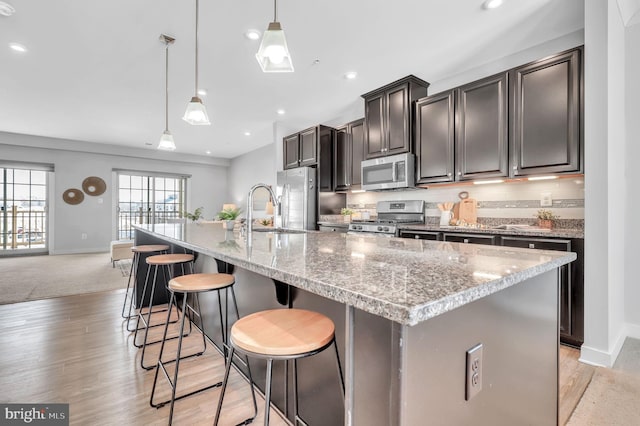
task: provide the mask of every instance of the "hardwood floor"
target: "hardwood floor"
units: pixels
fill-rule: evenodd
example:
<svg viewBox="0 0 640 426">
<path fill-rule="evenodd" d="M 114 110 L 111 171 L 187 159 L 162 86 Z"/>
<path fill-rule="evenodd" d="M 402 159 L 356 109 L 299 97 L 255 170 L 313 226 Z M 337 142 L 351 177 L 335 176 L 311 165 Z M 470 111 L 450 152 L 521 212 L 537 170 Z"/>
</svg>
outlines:
<svg viewBox="0 0 640 426">
<path fill-rule="evenodd" d="M 120 315 L 124 294 L 122 290 L 73 296 L 0 306 L 0 316 L 3 320 L 0 327 L 0 392 L 3 402 L 28 403 L 70 403 L 70 424 L 162 425 L 167 423 L 169 406 L 156 409 L 149 406 L 149 398 L 155 371 L 144 371 L 140 366 L 140 351 L 132 345 L 133 334 L 126 331 L 126 326 Z M 579 350 L 560 346 L 560 425 L 564 425 L 582 396 L 593 375 L 594 367 L 578 362 Z M 224 370 L 223 358 L 212 346 L 204 355 L 182 361 L 178 395 L 221 380 Z M 174 414 L 174 424 L 212 424 L 220 389 L 214 388 L 176 402 Z M 238 423 L 251 415 L 250 390 L 248 384 L 233 368 L 222 414 L 222 425 Z M 185 338 L 183 353 L 192 353 L 202 344 L 201 335 L 196 332 Z M 168 398 L 170 389 L 161 376 L 158 387 L 158 400 Z M 148 346 L 147 364 L 158 357 L 159 345 Z M 271 425 L 287 424 L 272 410 Z M 167 359 L 175 353 L 175 339 L 166 348 Z M 152 328 L 151 340 L 159 337 L 163 327 Z M 262 422 L 263 399 L 259 398 L 258 424 Z M 153 315 L 155 320 L 163 320 L 165 313 Z"/>
<path fill-rule="evenodd" d="M 149 398 L 155 371 L 145 371 L 139 365 L 141 352 L 132 345 L 133 335 L 126 331 L 126 324 L 120 317 L 124 292 L 119 291 L 73 296 L 0 306 L 0 316 L 3 320 L 0 329 L 0 394 L 4 403 L 70 403 L 70 424 L 167 425 L 169 406 L 156 409 L 149 406 Z M 221 380 L 224 372 L 224 359 L 212 346 L 204 355 L 181 361 L 178 395 Z M 219 395 L 219 388 L 214 388 L 176 402 L 173 423 L 189 425 L 212 424 Z M 222 413 L 221 425 L 236 424 L 252 414 L 250 388 L 245 379 L 232 369 Z M 183 341 L 183 354 L 202 343 L 201 335 L 195 331 Z M 158 400 L 167 399 L 170 394 L 170 389 L 164 378 L 159 377 Z M 160 345 L 148 346 L 148 363 L 157 358 Z M 286 424 L 272 408 L 271 425 Z M 258 395 L 258 423 L 262 421 L 264 400 Z M 169 357 L 175 350 L 175 340 L 165 350 Z M 163 327 L 155 327 L 152 339 L 160 336 Z"/>
<path fill-rule="evenodd" d="M 589 384 L 595 371 L 595 367 L 579 362 L 580 350 L 561 345 L 560 347 L 559 378 L 559 425 L 565 425 L 576 407 Z"/>
</svg>

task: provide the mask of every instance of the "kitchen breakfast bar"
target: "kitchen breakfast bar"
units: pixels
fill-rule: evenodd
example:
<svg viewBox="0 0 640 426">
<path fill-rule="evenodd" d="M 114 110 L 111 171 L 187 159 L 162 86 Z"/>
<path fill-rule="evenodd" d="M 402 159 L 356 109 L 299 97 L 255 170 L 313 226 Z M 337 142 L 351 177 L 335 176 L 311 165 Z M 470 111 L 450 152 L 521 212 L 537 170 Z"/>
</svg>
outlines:
<svg viewBox="0 0 640 426">
<path fill-rule="evenodd" d="M 576 259 L 575 253 L 419 240 L 315 232 L 254 230 L 250 236 L 226 230 L 217 222 L 136 226 L 135 244 L 169 243 L 173 252 L 193 251 L 196 255 L 196 272 L 233 272 L 236 278 L 235 288 L 240 316 L 267 309 L 291 307 L 318 311 L 334 321 L 338 348 L 343 363 L 346 392 L 344 402 L 335 365 L 335 352 L 328 350 L 309 358 L 298 360 L 297 377 L 293 378 L 292 369 L 286 362 L 274 363 L 272 403 L 291 420 L 294 378 L 297 385 L 300 417 L 309 425 L 510 425 L 519 424 L 556 425 L 558 410 L 558 268 Z M 199 299 L 208 336 L 220 348 L 221 344 L 217 297 L 213 293 Z M 264 389 L 265 361 L 250 360 L 255 385 Z"/>
</svg>

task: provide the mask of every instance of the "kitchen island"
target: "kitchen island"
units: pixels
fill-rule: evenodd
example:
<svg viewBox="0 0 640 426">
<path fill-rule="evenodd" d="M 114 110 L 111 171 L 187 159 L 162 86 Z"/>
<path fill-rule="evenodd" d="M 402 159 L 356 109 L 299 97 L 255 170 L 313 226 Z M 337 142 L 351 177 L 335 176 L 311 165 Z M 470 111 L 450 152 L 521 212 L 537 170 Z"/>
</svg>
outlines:
<svg viewBox="0 0 640 426">
<path fill-rule="evenodd" d="M 329 316 L 336 324 L 336 336 L 345 367 L 346 397 L 344 413 L 331 352 L 299 361 L 298 381 L 301 417 L 310 424 L 387 425 L 443 424 L 557 424 L 558 325 L 558 268 L 576 259 L 574 253 L 317 232 L 299 233 L 252 232 L 250 242 L 245 236 L 222 229 L 219 224 L 165 224 L 136 227 L 136 245 L 164 241 L 170 243 L 173 251 L 190 250 L 198 253 L 197 270 L 208 273 L 234 264 L 239 308 L 242 315 L 279 306 L 312 309 Z M 281 377 L 281 384 L 274 383 L 274 403 L 287 415 L 291 410 L 292 377 L 286 364 L 274 370 L 274 377 Z M 483 350 L 475 385 L 467 384 L 467 351 L 481 344 Z M 220 341 L 214 324 L 206 323 L 211 339 Z M 213 313 L 218 304 L 215 297 L 202 303 Z M 265 384 L 259 375 L 264 368 L 256 364 L 254 373 L 258 386 Z M 466 392 L 480 390 L 471 398 Z"/>
</svg>

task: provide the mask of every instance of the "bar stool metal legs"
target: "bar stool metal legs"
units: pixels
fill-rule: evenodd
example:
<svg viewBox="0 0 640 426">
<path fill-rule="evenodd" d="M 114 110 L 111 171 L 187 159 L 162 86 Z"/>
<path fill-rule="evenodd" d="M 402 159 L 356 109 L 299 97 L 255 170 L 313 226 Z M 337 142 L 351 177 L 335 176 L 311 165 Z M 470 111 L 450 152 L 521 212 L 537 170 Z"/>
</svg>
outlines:
<svg viewBox="0 0 640 426">
<path fill-rule="evenodd" d="M 182 356 L 183 335 L 179 334 L 177 349 L 175 358 L 167 361 L 163 359 L 168 327 L 168 320 L 166 323 L 152 389 L 150 399 L 150 406 L 158 408 L 170 403 L 169 417 L 169 425 L 172 421 L 175 401 L 215 387 L 222 386 L 222 381 L 217 382 L 180 396 L 176 396 L 179 373 L 180 362 L 184 359 L 202 355 L 207 347 L 201 308 L 200 309 L 199 292 L 217 291 L 219 311 L 220 328 L 224 346 L 226 346 L 226 335 L 225 330 L 228 323 L 228 309 L 225 309 L 225 316 L 223 320 L 221 298 L 220 291 L 225 290 L 226 300 L 230 289 L 233 296 L 236 314 L 238 313 L 233 286 L 235 282 L 233 275 L 217 273 L 218 274 L 195 274 L 178 277 L 169 282 L 169 290 L 171 294 L 171 301 L 175 301 L 176 293 L 182 293 L 182 308 L 181 327 L 183 331 L 188 309 L 191 313 L 188 320 L 192 321 L 194 315 L 200 318 L 201 330 L 203 342 L 203 350 L 194 354 Z M 159 371 L 162 371 L 172 391 L 170 399 L 160 402 L 154 402 Z M 175 368 L 172 379 L 164 365 L 175 362 Z M 193 297 L 193 307 L 188 304 L 188 297 L 191 293 Z"/>
<path fill-rule="evenodd" d="M 130 320 L 137 315 L 132 313 L 134 301 L 137 291 L 137 272 L 141 255 L 143 253 L 151 253 L 166 254 L 169 249 L 169 245 L 159 244 L 152 245 L 143 245 L 133 246 L 131 249 L 134 254 L 127 282 L 127 287 L 123 304 L 121 317 L 127 320 L 127 331 L 134 331 L 134 329 L 130 328 Z M 125 314 L 127 303 L 127 299 L 129 300 L 128 313 Z"/>
<path fill-rule="evenodd" d="M 147 346 L 163 342 L 163 339 L 153 341 L 149 342 L 149 329 L 155 327 L 165 325 L 165 323 L 151 324 L 151 317 L 154 312 L 152 308 L 155 294 L 159 266 L 166 266 L 166 277 L 171 278 L 171 272 L 170 267 L 174 265 L 181 265 L 183 274 L 185 273 L 184 264 L 188 263 L 190 267 L 191 272 L 193 272 L 193 255 L 183 254 L 166 254 L 147 257 L 146 261 L 150 266 L 147 271 L 147 275 L 145 279 L 145 285 L 143 289 L 143 305 L 149 280 L 149 276 L 152 265 L 154 270 L 153 278 L 148 306 L 148 310 L 146 314 L 140 308 L 138 315 L 136 327 L 134 335 L 134 345 L 142 349 L 140 360 L 140 364 L 143 369 L 148 370 L 155 368 L 156 364 L 146 365 L 144 363 Z M 174 299 L 170 299 L 167 309 L 168 313 L 167 317 L 168 321 L 176 323 L 170 320 L 172 308 L 176 304 Z M 143 341 L 140 345 L 137 342 L 138 331 L 144 329 L 144 336 Z M 179 335 L 185 334 L 185 330 L 181 329 Z M 189 330 L 186 334 L 191 331 L 191 320 L 189 323 Z M 174 339 L 179 336 L 174 336 L 168 339 Z M 187 315 L 186 311 L 181 315 Z M 143 326 L 139 327 L 142 322 Z M 155 312 L 163 312 L 163 310 Z"/>
</svg>

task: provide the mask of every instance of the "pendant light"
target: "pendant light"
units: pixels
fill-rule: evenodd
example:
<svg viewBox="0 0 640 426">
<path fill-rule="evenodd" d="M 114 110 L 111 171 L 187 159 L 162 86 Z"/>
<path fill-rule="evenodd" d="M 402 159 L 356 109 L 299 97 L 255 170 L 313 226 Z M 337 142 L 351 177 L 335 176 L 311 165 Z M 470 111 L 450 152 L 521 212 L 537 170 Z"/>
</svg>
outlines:
<svg viewBox="0 0 640 426">
<path fill-rule="evenodd" d="M 260 47 L 256 55 L 256 57 L 261 67 L 263 72 L 293 72 L 294 70 L 290 54 L 287 45 L 284 32 L 281 27 L 281 25 L 277 20 L 277 0 L 274 0 L 274 22 L 269 23 L 268 28 L 264 33 Z"/>
<path fill-rule="evenodd" d="M 168 128 L 168 84 L 169 46 L 171 44 L 175 41 L 175 39 L 165 34 L 161 34 L 160 39 L 161 42 L 165 43 L 165 129 L 161 137 L 159 142 L 158 149 L 172 151 L 176 149 L 176 146 L 174 142 L 173 137 Z"/>
<path fill-rule="evenodd" d="M 198 32 L 199 10 L 199 0 L 196 0 L 196 12 L 195 35 L 195 94 L 191 99 L 182 118 L 191 125 L 211 125 L 204 105 L 202 101 L 198 96 Z"/>
</svg>

